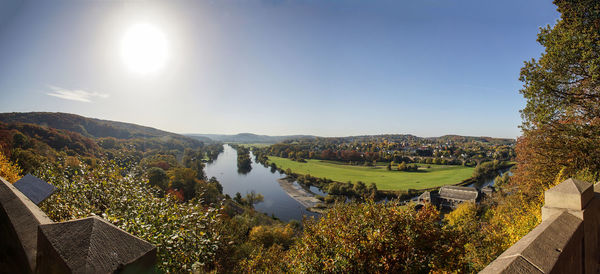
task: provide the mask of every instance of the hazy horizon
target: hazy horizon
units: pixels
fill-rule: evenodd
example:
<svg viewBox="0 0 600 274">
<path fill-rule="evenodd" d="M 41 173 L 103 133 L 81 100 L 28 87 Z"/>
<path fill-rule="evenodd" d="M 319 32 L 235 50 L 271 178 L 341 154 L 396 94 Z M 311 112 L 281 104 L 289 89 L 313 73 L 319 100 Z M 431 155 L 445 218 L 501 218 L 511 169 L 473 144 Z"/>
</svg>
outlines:
<svg viewBox="0 0 600 274">
<path fill-rule="evenodd" d="M 409 134 L 420 136 L 462 135 L 514 138 L 520 135 L 520 111 L 524 106 L 518 75 L 524 61 L 539 56 L 543 49 L 535 40 L 539 27 L 554 23 L 559 17 L 551 1 L 511 1 L 488 3 L 473 0 L 450 2 L 432 0 L 415 2 L 395 1 L 278 1 L 274 0 L 228 1 L 27 1 L 3 1 L 0 5 L 0 58 L 3 62 L 0 75 L 0 112 L 66 112 L 94 118 L 127 122 L 182 134 L 236 134 L 242 132 L 273 136 L 294 135 L 311 135 L 327 137 L 391 134 Z"/>
</svg>

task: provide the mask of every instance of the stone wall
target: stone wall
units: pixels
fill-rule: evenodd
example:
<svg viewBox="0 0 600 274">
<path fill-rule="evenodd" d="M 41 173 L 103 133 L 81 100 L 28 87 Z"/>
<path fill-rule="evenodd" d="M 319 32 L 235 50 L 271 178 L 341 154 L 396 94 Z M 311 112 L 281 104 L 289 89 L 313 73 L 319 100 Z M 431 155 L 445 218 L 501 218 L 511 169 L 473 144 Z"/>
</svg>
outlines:
<svg viewBox="0 0 600 274">
<path fill-rule="evenodd" d="M 11 184 L 0 177 L 0 272 L 5 273 L 97 273 L 120 272 L 136 273 L 155 272 L 156 250 L 155 246 L 116 227 L 99 217 L 91 217 L 67 222 L 55 223 L 27 197 Z"/>
<path fill-rule="evenodd" d="M 568 179 L 545 192 L 545 203 L 542 209 L 542 223 L 503 253 L 494 261 L 480 273 L 596 273 L 600 271 L 600 229 L 600 183 L 595 185 L 574 179 Z"/>
</svg>

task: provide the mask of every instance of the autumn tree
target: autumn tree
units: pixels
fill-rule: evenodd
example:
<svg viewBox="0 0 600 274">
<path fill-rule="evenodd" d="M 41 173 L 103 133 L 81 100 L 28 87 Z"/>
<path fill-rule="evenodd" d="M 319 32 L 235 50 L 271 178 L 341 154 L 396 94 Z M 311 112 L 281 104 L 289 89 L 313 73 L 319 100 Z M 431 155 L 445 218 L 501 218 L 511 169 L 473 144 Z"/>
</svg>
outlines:
<svg viewBox="0 0 600 274">
<path fill-rule="evenodd" d="M 190 168 L 174 168 L 167 172 L 170 180 L 169 187 L 174 189 L 183 191 L 185 200 L 188 200 L 195 197 L 196 192 L 196 184 L 200 182 L 197 178 L 197 172 Z"/>
<path fill-rule="evenodd" d="M 11 183 L 13 183 L 19 180 L 21 176 L 20 177 L 21 170 L 18 166 L 8 160 L 8 158 L 3 154 L 1 150 L 0 151 L 0 177 L 2 177 L 6 180 Z"/>
<path fill-rule="evenodd" d="M 513 176 L 508 183 L 502 182 L 501 192 L 494 197 L 497 205 L 488 212 L 489 217 L 486 221 L 497 229 L 491 230 L 490 235 L 497 234 L 503 250 L 507 248 L 525 235 L 541 221 L 540 207 L 543 203 L 543 191 L 569 177 L 577 177 L 596 182 L 600 168 L 600 2 L 592 0 L 575 1 L 554 0 L 562 17 L 555 25 L 541 28 L 537 41 L 546 48 L 540 58 L 527 61 L 521 70 L 520 79 L 524 84 L 521 92 L 527 102 L 526 107 L 521 111 L 523 136 L 519 138 L 515 149 L 518 163 Z"/>
<path fill-rule="evenodd" d="M 515 173 L 515 180 L 524 192 L 537 195 L 552 182 L 559 171 L 565 167 L 565 173 L 571 176 L 583 170 L 600 171 L 600 2 L 593 0 L 575 1 L 555 0 L 561 18 L 553 27 L 547 26 L 541 29 L 537 40 L 546 49 L 539 59 L 533 59 L 525 63 L 521 71 L 520 80 L 524 82 L 524 87 L 521 92 L 527 101 L 527 105 L 521 112 L 523 120 L 522 128 L 524 136 L 519 139 L 516 148 L 518 167 Z"/>
<path fill-rule="evenodd" d="M 409 207 L 400 206 L 397 202 L 381 203 L 368 202 L 364 203 L 339 204 L 328 210 L 322 218 L 305 221 L 303 235 L 291 249 L 288 256 L 290 271 L 302 273 L 361 273 L 365 272 L 382 273 L 395 273 L 445 271 L 464 269 L 459 260 L 464 242 L 455 229 L 447 230 L 441 226 L 439 212 L 429 204 L 418 212 Z"/>
</svg>

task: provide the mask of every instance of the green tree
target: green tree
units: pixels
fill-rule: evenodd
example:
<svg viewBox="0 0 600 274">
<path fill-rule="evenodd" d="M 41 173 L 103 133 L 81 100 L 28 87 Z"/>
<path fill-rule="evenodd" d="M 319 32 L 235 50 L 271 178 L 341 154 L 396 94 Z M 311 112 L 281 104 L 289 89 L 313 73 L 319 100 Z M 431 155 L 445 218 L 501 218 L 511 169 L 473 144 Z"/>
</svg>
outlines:
<svg viewBox="0 0 600 274">
<path fill-rule="evenodd" d="M 168 186 L 169 180 L 169 178 L 164 170 L 158 167 L 153 167 L 149 169 L 148 169 L 147 173 L 148 175 L 149 183 L 154 186 L 157 186 L 163 190 L 166 190 Z"/>
<path fill-rule="evenodd" d="M 29 138 L 20 132 L 18 132 L 13 135 L 13 146 L 16 148 L 23 148 L 25 149 L 29 147 Z"/>
<path fill-rule="evenodd" d="M 197 178 L 197 172 L 190 168 L 173 168 L 168 171 L 170 181 L 169 186 L 174 189 L 183 191 L 185 200 L 189 200 L 196 196 L 196 184 L 200 182 Z"/>
<path fill-rule="evenodd" d="M 256 204 L 261 202 L 264 201 L 264 196 L 261 194 L 257 193 L 253 190 L 249 193 L 247 193 L 245 198 L 246 204 L 252 207 Z"/>
</svg>

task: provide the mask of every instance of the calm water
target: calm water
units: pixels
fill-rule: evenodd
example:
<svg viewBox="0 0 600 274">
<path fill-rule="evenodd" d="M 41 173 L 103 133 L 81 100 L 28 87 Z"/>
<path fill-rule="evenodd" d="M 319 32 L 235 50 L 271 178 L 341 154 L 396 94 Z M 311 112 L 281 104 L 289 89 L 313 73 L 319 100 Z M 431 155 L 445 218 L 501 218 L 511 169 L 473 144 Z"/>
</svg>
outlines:
<svg viewBox="0 0 600 274">
<path fill-rule="evenodd" d="M 224 145 L 224 150 L 213 163 L 208 163 L 205 169 L 206 174 L 209 178 L 213 176 L 217 178 L 223 187 L 223 193 L 234 197 L 236 192 L 240 192 L 243 196 L 253 190 L 257 193 L 264 195 L 264 201 L 255 205 L 255 209 L 266 214 L 275 216 L 285 221 L 288 221 L 293 219 L 302 220 L 303 215 L 316 216 L 319 215 L 308 211 L 305 207 L 289 196 L 280 186 L 277 180 L 286 176 L 276 171 L 272 173 L 270 168 L 267 168 L 254 161 L 254 155 L 250 154 L 252 161 L 252 168 L 250 172 L 246 174 L 242 174 L 238 173 L 237 164 L 237 151 L 228 145 Z M 480 188 L 489 185 L 494 186 L 494 178 L 489 179 L 475 184 L 468 185 Z M 310 191 L 320 195 L 325 196 L 327 195 L 315 187 L 310 187 Z M 499 175 L 509 170 L 498 171 Z"/>
<path fill-rule="evenodd" d="M 236 192 L 240 192 L 243 196 L 253 190 L 257 193 L 264 195 L 264 201 L 255 205 L 255 209 L 266 214 L 275 216 L 287 222 L 292 219 L 301 220 L 303 215 L 317 216 L 317 214 L 308 211 L 299 203 L 290 197 L 280 186 L 276 179 L 286 177 L 277 172 L 272 173 L 270 168 L 266 168 L 254 160 L 254 156 L 251 153 L 252 164 L 252 168 L 250 172 L 246 174 L 239 174 L 237 168 L 237 151 L 228 145 L 224 145 L 224 150 L 213 163 L 208 163 L 205 169 L 206 174 L 209 178 L 213 176 L 217 178 L 223 187 L 223 193 L 234 197 Z M 310 187 L 312 192 L 318 194 L 325 195 L 314 187 Z"/>
<path fill-rule="evenodd" d="M 495 176 L 491 178 L 489 178 L 481 182 L 474 183 L 466 186 L 470 187 L 475 187 L 479 189 L 480 189 L 486 186 L 494 186 L 495 184 Z M 509 172 L 509 175 L 512 176 L 512 171 L 511 173 L 510 168 L 506 168 L 508 169 L 499 170 L 497 174 L 497 175 L 502 176 L 505 172 Z"/>
</svg>

